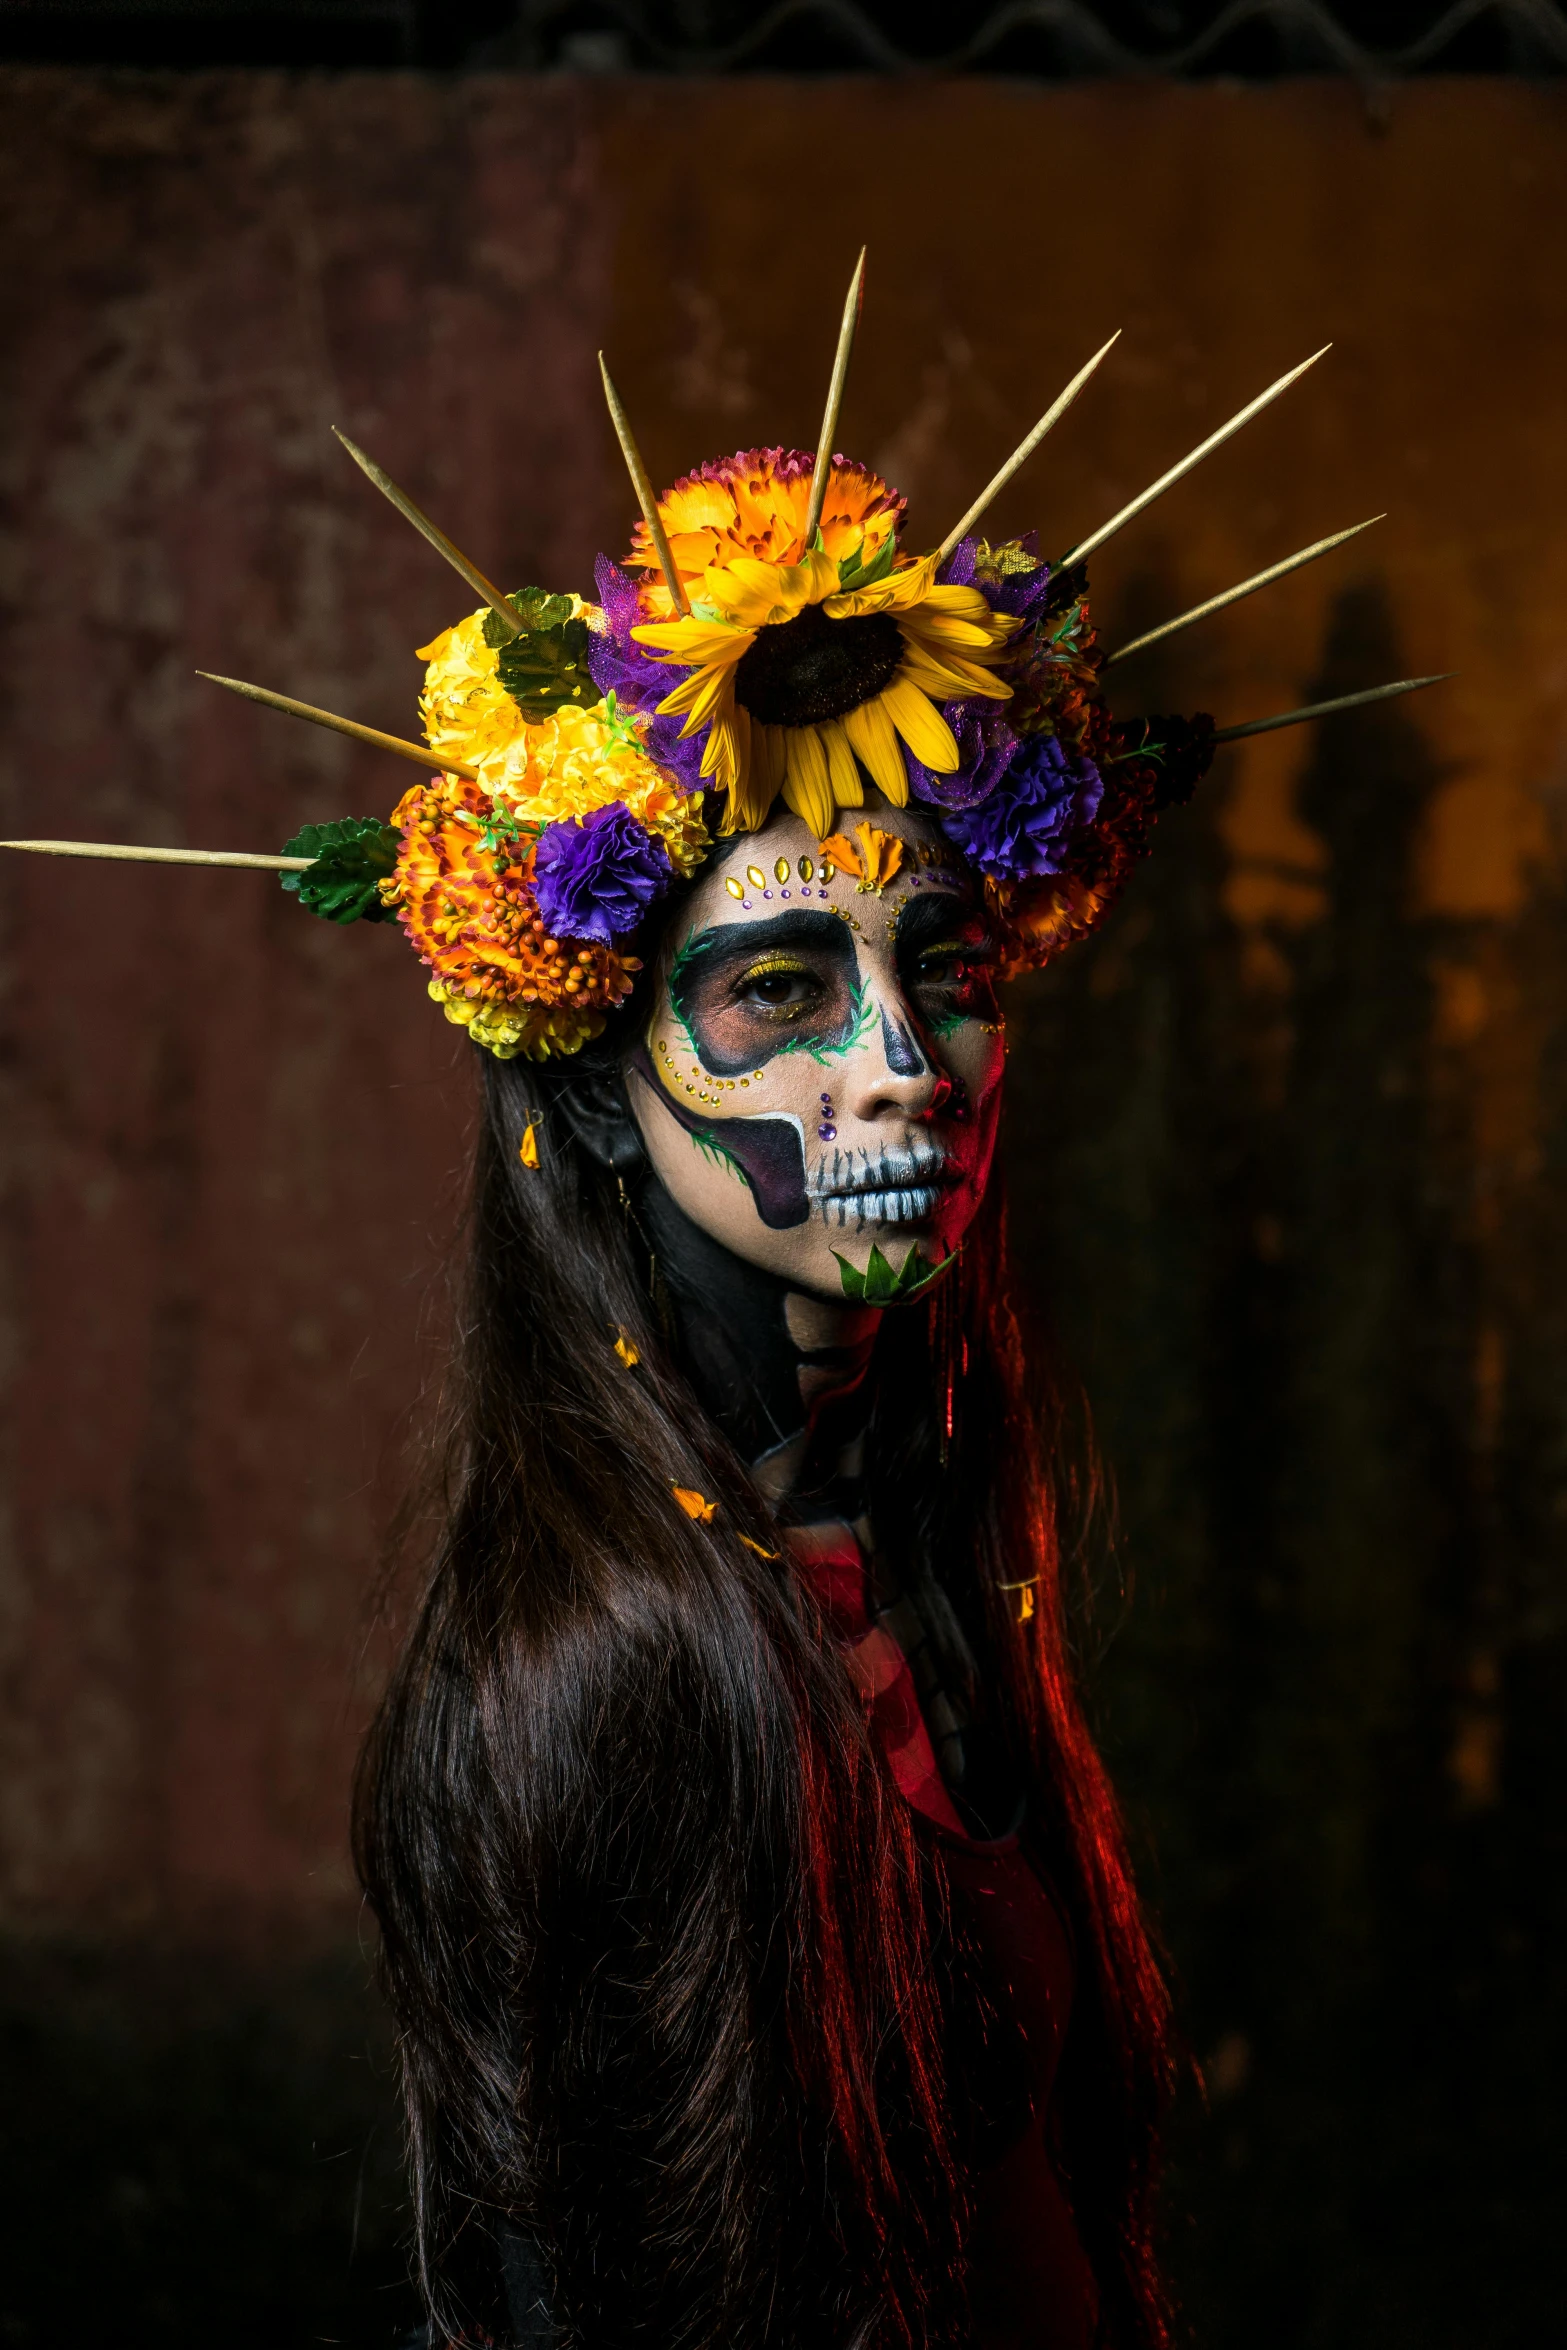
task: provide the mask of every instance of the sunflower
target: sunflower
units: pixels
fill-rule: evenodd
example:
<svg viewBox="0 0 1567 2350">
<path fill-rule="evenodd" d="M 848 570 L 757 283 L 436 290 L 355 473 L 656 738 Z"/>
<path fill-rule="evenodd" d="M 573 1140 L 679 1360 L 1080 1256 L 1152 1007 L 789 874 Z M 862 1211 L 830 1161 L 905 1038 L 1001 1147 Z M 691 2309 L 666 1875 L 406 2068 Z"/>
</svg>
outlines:
<svg viewBox="0 0 1567 2350">
<path fill-rule="evenodd" d="M 906 804 L 909 786 L 902 746 L 934 773 L 956 772 L 960 751 L 938 703 L 975 696 L 1005 702 L 1013 689 L 992 674 L 1019 622 L 995 611 L 977 587 L 937 584 L 935 555 L 913 559 L 897 551 L 903 501 L 872 473 L 835 459 L 816 545 L 803 544 L 812 459 L 799 453 L 753 451 L 679 482 L 660 504 L 673 558 L 693 605 L 689 618 L 649 619 L 631 632 L 661 660 L 690 671 L 659 704 L 659 713 L 685 716 L 684 736 L 708 729 L 701 773 L 728 794 L 725 832 L 757 829 L 778 795 L 820 837 L 833 830 L 837 810 L 863 806 L 862 768 L 893 805 Z M 670 612 L 669 590 L 660 583 L 641 592 L 644 610 Z M 646 567 L 650 553 L 639 543 L 631 560 Z"/>
</svg>

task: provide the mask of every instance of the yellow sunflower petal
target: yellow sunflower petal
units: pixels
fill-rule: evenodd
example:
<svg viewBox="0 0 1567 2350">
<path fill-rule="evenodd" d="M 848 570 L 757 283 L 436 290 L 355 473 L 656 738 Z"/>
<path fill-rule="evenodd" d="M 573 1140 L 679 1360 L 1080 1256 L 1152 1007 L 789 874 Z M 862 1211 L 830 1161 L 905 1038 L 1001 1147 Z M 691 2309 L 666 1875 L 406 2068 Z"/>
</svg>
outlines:
<svg viewBox="0 0 1567 2350">
<path fill-rule="evenodd" d="M 841 721 L 834 720 L 824 724 L 818 729 L 826 751 L 833 794 L 837 807 L 844 809 L 862 807 L 864 803 L 863 785 L 850 742 Z"/>
<path fill-rule="evenodd" d="M 762 725 L 753 718 L 750 727 L 750 758 L 755 770 L 755 787 L 759 795 L 765 793 L 769 807 L 783 785 L 787 769 L 786 731 L 781 727 Z"/>
<path fill-rule="evenodd" d="M 997 679 L 993 673 L 974 664 L 951 660 L 938 663 L 923 647 L 906 639 L 907 650 L 899 674 L 905 675 L 934 701 L 979 696 L 1003 700 L 1010 698 L 1011 686 Z"/>
<path fill-rule="evenodd" d="M 745 718 L 744 712 L 732 709 L 714 720 L 700 766 L 700 774 L 713 782 L 715 788 L 731 791 L 739 775 L 741 762 L 737 740 L 737 722 Z"/>
<path fill-rule="evenodd" d="M 880 697 L 845 714 L 841 722 L 855 753 L 890 803 L 898 807 L 906 804 L 908 793 L 907 775 L 892 720 Z"/>
<path fill-rule="evenodd" d="M 939 773 L 953 773 L 959 765 L 958 745 L 947 722 L 917 685 L 899 672 L 884 689 L 881 699 L 902 739 L 925 766 Z"/>
<path fill-rule="evenodd" d="M 796 813 L 818 839 L 831 829 L 835 808 L 826 751 L 814 726 L 789 728 L 787 735 L 788 769 L 782 792 L 786 804 Z"/>
<path fill-rule="evenodd" d="M 840 618 L 887 611 L 901 613 L 924 603 L 930 594 L 935 565 L 935 555 L 929 555 L 868 588 L 841 592 L 826 598 L 824 607 L 830 617 Z"/>
<path fill-rule="evenodd" d="M 639 624 L 630 631 L 634 639 L 660 652 L 662 657 L 686 665 L 736 662 L 750 646 L 752 630 L 728 623 L 694 618 L 667 622 Z"/>
<path fill-rule="evenodd" d="M 689 736 L 702 724 L 722 711 L 733 706 L 733 679 L 728 669 L 699 670 L 679 685 L 657 705 L 659 714 L 688 713 L 682 736 Z"/>
</svg>

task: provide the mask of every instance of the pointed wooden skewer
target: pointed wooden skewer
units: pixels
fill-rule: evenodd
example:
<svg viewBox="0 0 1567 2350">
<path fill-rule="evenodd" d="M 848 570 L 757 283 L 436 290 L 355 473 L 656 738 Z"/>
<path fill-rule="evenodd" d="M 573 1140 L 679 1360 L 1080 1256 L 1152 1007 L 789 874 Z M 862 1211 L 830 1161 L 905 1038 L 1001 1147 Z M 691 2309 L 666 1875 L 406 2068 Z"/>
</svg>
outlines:
<svg viewBox="0 0 1567 2350">
<path fill-rule="evenodd" d="M 1389 683 L 1275 716 L 1218 730 L 1213 737 L 1215 744 L 1223 744 L 1401 695 L 1446 681 L 1458 673 L 1442 673 L 1437 675 Z"/>
<path fill-rule="evenodd" d="M 1103 667 L 1111 665 L 1235 603 L 1293 571 L 1308 564 L 1350 540 L 1386 516 L 1382 514 L 1320 540 L 1245 581 L 1122 646 L 1108 656 Z"/>
<path fill-rule="evenodd" d="M 674 606 L 681 617 L 690 616 L 690 601 L 678 572 L 659 511 L 656 496 L 624 408 L 609 373 L 602 350 L 598 355 L 607 404 L 645 523 Z"/>
<path fill-rule="evenodd" d="M 863 298 L 866 250 L 862 246 L 846 299 L 812 476 L 805 530 L 805 549 L 808 554 L 818 533 L 830 478 L 834 442 L 837 433 L 840 410 Z"/>
<path fill-rule="evenodd" d="M 448 773 L 478 781 L 478 771 L 473 765 L 446 758 L 433 750 L 250 683 L 199 670 L 195 673 L 252 702 L 304 719 L 381 750 L 395 754 L 421 766 L 427 774 Z"/>
<path fill-rule="evenodd" d="M 44 839 L 0 841 L 0 848 L 66 857 L 304 872 L 317 860 L 305 857 L 210 851 Z"/>
<path fill-rule="evenodd" d="M 1063 556 L 1059 568 L 1065 569 L 1082 561 L 1277 398 L 1332 347 L 1327 344 L 1275 382 L 1114 516 Z"/>
<path fill-rule="evenodd" d="M 1070 382 L 949 533 L 937 551 L 937 566 L 945 562 L 1064 414 L 1119 339 L 1122 330 L 1118 330 Z"/>
<path fill-rule="evenodd" d="M 502 592 L 474 565 L 364 451 L 334 425 L 333 434 L 369 479 L 484 600 L 488 603 L 513 635 L 521 633 L 522 623 Z"/>
</svg>

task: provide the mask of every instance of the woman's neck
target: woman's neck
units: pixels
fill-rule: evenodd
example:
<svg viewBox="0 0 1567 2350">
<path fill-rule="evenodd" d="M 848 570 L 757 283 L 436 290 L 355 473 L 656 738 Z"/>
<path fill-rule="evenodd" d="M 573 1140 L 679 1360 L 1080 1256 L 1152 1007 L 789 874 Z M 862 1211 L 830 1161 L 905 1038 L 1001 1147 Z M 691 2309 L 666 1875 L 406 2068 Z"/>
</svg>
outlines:
<svg viewBox="0 0 1567 2350">
<path fill-rule="evenodd" d="M 649 1175 L 637 1192 L 634 1211 L 655 1263 L 655 1293 L 668 1315 L 675 1352 L 701 1398 L 776 1504 L 816 1501 L 841 1477 L 846 1454 L 858 1452 L 871 1411 L 871 1363 L 880 1315 L 875 1309 L 817 1299 L 733 1254 L 689 1218 L 654 1175 Z"/>
</svg>

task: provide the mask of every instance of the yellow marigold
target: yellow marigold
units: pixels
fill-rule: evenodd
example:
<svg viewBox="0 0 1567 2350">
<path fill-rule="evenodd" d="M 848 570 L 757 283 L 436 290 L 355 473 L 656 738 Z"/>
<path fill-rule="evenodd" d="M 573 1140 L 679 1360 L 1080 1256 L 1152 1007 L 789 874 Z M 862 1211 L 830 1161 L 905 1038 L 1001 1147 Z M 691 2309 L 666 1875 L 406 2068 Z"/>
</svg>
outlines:
<svg viewBox="0 0 1567 2350">
<path fill-rule="evenodd" d="M 485 793 L 527 825 L 577 818 L 616 801 L 664 841 L 679 872 L 693 873 L 710 843 L 698 795 L 680 792 L 642 746 L 644 719 L 622 711 L 612 717 L 603 702 L 584 709 L 567 703 L 543 723 L 529 723 L 498 679 L 498 652 L 483 641 L 484 609 L 451 627 L 419 654 L 429 664 L 419 709 L 435 759 L 454 758 L 477 768 Z M 601 619 L 597 609 L 573 597 L 574 612 L 594 624 Z"/>
<path fill-rule="evenodd" d="M 419 956 L 434 975 L 429 992 L 451 1019 L 500 1058 L 571 1053 L 603 1030 L 605 1015 L 629 994 L 639 962 L 593 942 L 562 944 L 545 932 L 531 883 L 532 846 L 484 845 L 495 812 L 487 793 L 470 780 L 447 776 L 410 789 L 392 815 L 403 835 L 395 871 L 381 892 Z"/>
</svg>

